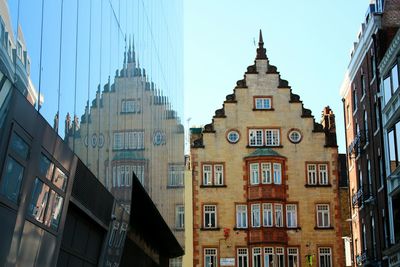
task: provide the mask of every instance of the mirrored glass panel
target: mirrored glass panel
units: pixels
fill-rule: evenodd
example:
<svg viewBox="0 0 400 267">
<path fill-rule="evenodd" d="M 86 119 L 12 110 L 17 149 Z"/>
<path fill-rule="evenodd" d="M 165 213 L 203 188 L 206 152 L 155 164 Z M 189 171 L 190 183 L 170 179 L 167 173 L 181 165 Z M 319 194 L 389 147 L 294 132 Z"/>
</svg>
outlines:
<svg viewBox="0 0 400 267">
<path fill-rule="evenodd" d="M 67 182 L 67 178 L 69 178 L 58 168 L 56 168 L 53 179 L 54 186 L 55 185 L 60 189 L 64 191 L 65 191 L 66 186 Z"/>
<path fill-rule="evenodd" d="M 10 143 L 10 150 L 11 150 L 16 153 L 21 157 L 24 159 L 27 159 L 28 157 L 29 151 L 29 147 L 27 143 L 19 136 L 15 133 L 13 133 Z"/>
<path fill-rule="evenodd" d="M 48 203 L 48 207 L 45 218 L 45 224 L 55 230 L 57 230 L 59 225 L 60 218 L 62 213 L 63 199 L 63 197 L 62 197 L 54 191 L 51 191 L 50 196 L 49 202 Z"/>
<path fill-rule="evenodd" d="M 49 192 L 49 187 L 43 183 L 40 179 L 36 178 L 34 184 L 31 197 L 28 208 L 28 214 L 32 216 L 38 221 L 43 223 Z"/>
<path fill-rule="evenodd" d="M 49 180 L 51 180 L 54 168 L 54 165 L 45 155 L 41 154 L 41 156 L 39 166 L 39 171 L 41 176 L 46 178 Z"/>
<path fill-rule="evenodd" d="M 18 203 L 19 194 L 23 177 L 24 167 L 17 162 L 12 157 L 8 156 L 4 173 L 2 178 L 0 182 L 0 194 L 4 196 L 8 199 L 16 204 Z"/>
</svg>

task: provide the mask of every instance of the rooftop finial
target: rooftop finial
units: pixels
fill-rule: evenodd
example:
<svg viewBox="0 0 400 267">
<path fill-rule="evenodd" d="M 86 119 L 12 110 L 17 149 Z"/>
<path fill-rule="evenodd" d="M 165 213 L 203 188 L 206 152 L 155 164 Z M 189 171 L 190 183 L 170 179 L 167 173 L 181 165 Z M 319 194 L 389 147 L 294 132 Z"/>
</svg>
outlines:
<svg viewBox="0 0 400 267">
<path fill-rule="evenodd" d="M 128 56 L 128 63 L 132 63 L 133 62 L 132 58 L 131 49 L 131 36 L 129 36 L 129 41 Z"/>
<path fill-rule="evenodd" d="M 267 59 L 266 53 L 266 49 L 264 48 L 264 44 L 262 34 L 262 32 L 260 28 L 259 37 L 259 47 L 257 49 L 257 53 L 256 60 L 261 59 Z"/>
</svg>

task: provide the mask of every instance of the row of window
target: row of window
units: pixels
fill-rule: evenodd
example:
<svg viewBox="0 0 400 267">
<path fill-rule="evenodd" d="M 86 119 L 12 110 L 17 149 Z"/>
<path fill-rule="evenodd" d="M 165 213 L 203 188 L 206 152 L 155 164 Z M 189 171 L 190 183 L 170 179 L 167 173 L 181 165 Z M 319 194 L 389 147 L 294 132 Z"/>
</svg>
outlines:
<svg viewBox="0 0 400 267">
<path fill-rule="evenodd" d="M 37 176 L 34 181 L 32 192 L 28 200 L 28 208 L 27 213 L 29 217 L 37 222 L 57 232 L 62 210 L 68 178 L 66 174 L 49 159 L 45 154 L 41 153 L 39 163 Z M 9 144 L 7 156 L 3 173 L 0 183 L 0 195 L 8 202 L 12 205 L 18 205 L 20 200 L 20 193 L 26 167 L 28 163 L 30 152 L 30 145 L 18 134 L 13 131 Z"/>
<path fill-rule="evenodd" d="M 243 204 L 236 204 L 236 228 L 241 228 L 243 229 L 248 228 L 249 219 L 247 218 L 250 217 L 251 228 L 268 227 L 284 227 L 285 223 L 287 228 L 294 228 L 298 227 L 298 211 L 297 204 L 286 204 L 286 205 L 279 203 L 257 203 L 249 205 Z M 330 212 L 330 208 L 329 204 L 316 204 L 315 208 L 316 220 L 316 228 L 331 228 Z M 217 213 L 217 205 L 203 205 L 203 229 L 213 229 L 218 228 Z M 250 214 L 248 210 L 248 209 L 250 209 Z"/>
<path fill-rule="evenodd" d="M 145 172 L 145 168 L 144 164 L 137 164 L 135 165 L 125 165 L 113 166 L 112 169 L 112 186 L 114 187 L 118 187 L 131 186 L 132 184 L 132 174 L 135 173 L 140 182 L 143 184 L 144 180 Z"/>
<path fill-rule="evenodd" d="M 121 112 L 124 113 L 140 113 L 141 111 L 141 102 L 140 98 L 136 99 L 130 99 L 122 100 L 121 105 Z"/>
<path fill-rule="evenodd" d="M 282 184 L 282 164 L 277 162 L 256 162 L 249 164 L 250 174 L 249 172 L 250 181 L 250 185 L 267 184 L 275 184 L 279 185 Z M 224 163 L 204 163 L 202 166 L 202 186 L 221 186 L 225 184 L 224 177 Z M 328 164 L 326 163 L 306 163 L 307 175 L 307 185 L 329 185 Z"/>
<path fill-rule="evenodd" d="M 261 129 L 249 129 L 249 146 L 279 146 L 280 144 L 280 130 L 278 129 L 265 129 L 259 128 Z"/>
<path fill-rule="evenodd" d="M 137 131 L 127 131 L 115 132 L 113 136 L 113 149 L 115 150 L 128 149 L 144 149 L 144 131 L 139 130 Z"/>
<path fill-rule="evenodd" d="M 295 267 L 299 266 L 299 249 L 296 247 L 253 247 L 251 250 L 251 263 L 250 261 L 249 248 L 237 248 L 236 253 L 237 267 L 284 267 Z M 318 247 L 318 267 L 332 267 L 332 249 L 329 247 Z M 204 248 L 203 251 L 204 266 L 207 267 L 211 266 L 215 267 L 219 267 L 218 258 L 218 248 Z"/>
</svg>

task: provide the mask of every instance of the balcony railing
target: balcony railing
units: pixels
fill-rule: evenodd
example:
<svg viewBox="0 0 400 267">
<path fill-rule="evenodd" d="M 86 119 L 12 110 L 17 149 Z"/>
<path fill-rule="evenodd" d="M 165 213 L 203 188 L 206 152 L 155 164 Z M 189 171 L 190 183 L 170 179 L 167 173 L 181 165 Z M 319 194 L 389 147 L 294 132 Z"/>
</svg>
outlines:
<svg viewBox="0 0 400 267">
<path fill-rule="evenodd" d="M 359 131 L 356 135 L 354 139 L 350 144 L 348 148 L 348 153 L 350 157 L 353 153 L 356 158 L 362 151 L 363 147 L 367 142 L 367 138 L 366 134 L 368 134 L 364 131 Z"/>
</svg>

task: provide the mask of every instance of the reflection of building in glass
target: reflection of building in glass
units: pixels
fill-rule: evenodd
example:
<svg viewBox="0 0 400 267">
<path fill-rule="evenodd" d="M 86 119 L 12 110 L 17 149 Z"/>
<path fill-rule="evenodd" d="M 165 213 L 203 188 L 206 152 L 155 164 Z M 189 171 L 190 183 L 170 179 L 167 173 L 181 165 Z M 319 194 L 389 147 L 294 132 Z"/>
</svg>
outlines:
<svg viewBox="0 0 400 267">
<path fill-rule="evenodd" d="M 276 67 L 269 63 L 260 31 L 259 46 L 254 64 L 248 67 L 244 79 L 238 81 L 233 93 L 227 96 L 221 109 L 216 110 L 212 123 L 206 125 L 202 128 L 191 128 L 191 156 L 193 180 L 193 266 L 314 266 L 318 261 L 323 266 L 344 266 L 344 260 L 339 195 L 338 150 L 336 140 L 335 116 L 330 108 L 326 107 L 322 113 L 321 123 L 316 122 L 310 110 L 305 108 L 299 96 L 293 93 L 287 81 L 282 79 Z"/>
<path fill-rule="evenodd" d="M 66 137 L 69 144 L 97 177 L 113 194 L 123 206 L 128 213 L 130 209 L 132 177 L 134 173 L 150 196 L 167 223 L 174 231 L 183 246 L 183 211 L 184 131 L 176 112 L 172 108 L 168 100 L 156 86 L 153 82 L 149 82 L 145 69 L 140 68 L 136 62 L 134 50 L 130 45 L 122 69 L 116 72 L 115 79 L 104 86 L 102 91 L 98 88 L 95 98 L 82 116 L 79 124 L 76 117 L 72 123 L 68 116 L 65 123 Z"/>
<path fill-rule="evenodd" d="M 21 27 L 18 24 L 17 38 L 15 38 L 12 27 L 7 0 L 0 0 L 0 70 L 2 74 L 0 78 L 1 83 L 7 82 L 5 78 L 6 76 L 12 84 L 26 96 L 29 102 L 34 105 L 37 104 L 38 94 L 30 78 L 30 72 L 31 64 L 23 34 Z M 41 105 L 43 100 L 41 95 Z"/>
</svg>

